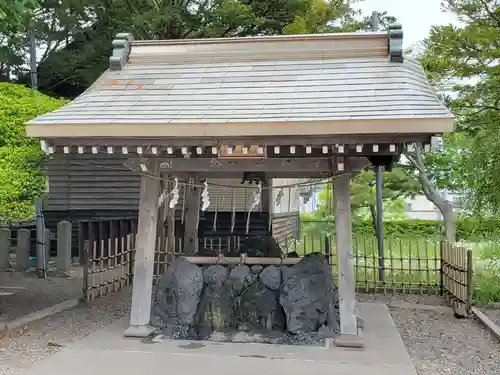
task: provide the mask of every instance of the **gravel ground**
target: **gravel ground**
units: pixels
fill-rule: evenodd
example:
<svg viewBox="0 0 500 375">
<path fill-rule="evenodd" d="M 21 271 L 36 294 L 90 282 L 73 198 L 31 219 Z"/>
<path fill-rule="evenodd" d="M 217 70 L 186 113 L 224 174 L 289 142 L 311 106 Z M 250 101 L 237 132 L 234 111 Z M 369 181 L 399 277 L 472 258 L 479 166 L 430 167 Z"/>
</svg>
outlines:
<svg viewBox="0 0 500 375">
<path fill-rule="evenodd" d="M 39 279 L 34 272 L 0 272 L 0 291 L 4 293 L 0 298 L 0 321 L 9 321 L 25 315 L 54 305 L 67 300 L 80 297 L 82 294 L 82 281 L 79 275 L 79 270 L 75 269 L 72 273 L 74 276 L 70 278 L 64 277 L 50 277 L 46 279 Z M 14 290 L 7 287 L 24 287 L 24 290 Z M 15 294 L 5 295 L 6 292 Z"/>
<path fill-rule="evenodd" d="M 417 369 L 418 375 L 500 375 L 500 367 L 497 362 L 500 357 L 500 345 L 476 320 L 458 320 L 452 317 L 451 310 L 443 308 L 446 302 L 435 296 L 396 295 L 389 297 L 378 295 L 358 295 L 359 300 L 364 302 L 373 301 L 389 303 L 397 301 L 403 301 L 415 304 L 442 306 L 437 311 L 402 308 L 391 308 L 391 313 Z M 21 329 L 5 333 L 0 338 L 0 374 L 5 375 L 17 373 L 31 365 L 35 361 L 40 360 L 58 351 L 67 344 L 84 337 L 98 329 L 108 325 L 128 314 L 130 307 L 130 289 L 96 300 L 90 305 L 79 307 L 30 324 Z"/>
<path fill-rule="evenodd" d="M 398 293 L 385 295 L 379 294 L 373 294 L 357 293 L 357 300 L 360 302 L 370 302 L 385 303 L 389 305 L 394 302 L 404 301 L 413 304 L 419 304 L 433 306 L 447 306 L 446 300 L 439 296 L 435 295 L 426 295 L 406 294 L 402 294 Z"/>
<path fill-rule="evenodd" d="M 106 326 L 127 315 L 130 310 L 130 290 L 125 290 L 96 300 L 90 305 L 84 305 L 29 324 L 21 329 L 0 333 L 0 374 L 5 375 L 15 373 L 25 369 L 34 362 L 42 359 L 60 350 L 67 344 L 84 337 L 98 329 Z"/>
<path fill-rule="evenodd" d="M 500 374 L 499 360 L 500 356 L 500 343 L 493 338 L 478 321 L 465 319 L 461 320 L 452 317 L 451 309 L 447 312 L 391 308 L 391 315 L 398 328 L 419 375 L 440 375 L 444 374 L 463 375 L 489 375 Z"/>
</svg>

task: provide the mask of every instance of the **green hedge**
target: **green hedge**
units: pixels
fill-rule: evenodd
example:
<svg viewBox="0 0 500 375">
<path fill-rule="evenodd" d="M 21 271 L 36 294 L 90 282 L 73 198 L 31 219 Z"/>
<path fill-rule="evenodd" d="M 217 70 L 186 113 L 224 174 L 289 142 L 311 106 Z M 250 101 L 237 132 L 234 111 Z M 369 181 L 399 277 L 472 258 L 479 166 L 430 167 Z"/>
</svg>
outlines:
<svg viewBox="0 0 500 375">
<path fill-rule="evenodd" d="M 408 220 L 389 221 L 384 223 L 384 232 L 389 236 L 407 236 L 442 237 L 444 233 L 444 224 L 442 221 L 430 220 L 406 219 Z M 481 220 L 473 219 L 458 219 L 456 222 L 457 236 L 457 240 L 464 240 L 482 238 L 500 237 L 500 219 L 486 219 Z M 372 222 L 365 222 L 361 223 L 353 223 L 356 232 L 361 233 L 374 233 Z"/>
<path fill-rule="evenodd" d="M 403 236 L 414 237 L 438 237 L 442 236 L 443 230 L 443 224 L 441 221 L 427 220 L 419 220 L 410 219 L 406 220 L 397 220 L 384 222 L 383 227 L 385 235 L 391 237 L 398 237 Z M 353 223 L 353 232 L 359 234 L 368 234 L 370 235 L 375 234 L 373 222 L 371 221 L 358 221 Z"/>
<path fill-rule="evenodd" d="M 403 219 L 403 220 L 384 221 L 384 235 L 390 237 L 417 237 L 442 238 L 444 231 L 444 225 L 442 221 L 433 220 Z M 470 240 L 484 238 L 500 238 L 500 219 L 459 219 L 456 221 L 457 231 L 457 240 Z M 353 232 L 357 234 L 370 235 L 375 234 L 373 223 L 370 219 L 366 221 L 353 221 Z M 303 226 L 308 226 L 308 221 L 309 217 L 303 217 Z"/>
</svg>

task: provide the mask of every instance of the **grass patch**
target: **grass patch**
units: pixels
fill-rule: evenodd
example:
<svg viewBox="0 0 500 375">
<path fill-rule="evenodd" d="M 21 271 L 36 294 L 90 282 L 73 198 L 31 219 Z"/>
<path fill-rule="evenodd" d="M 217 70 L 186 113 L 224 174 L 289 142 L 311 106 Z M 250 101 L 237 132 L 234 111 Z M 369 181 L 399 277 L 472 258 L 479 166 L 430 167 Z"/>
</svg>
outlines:
<svg viewBox="0 0 500 375">
<path fill-rule="evenodd" d="M 475 302 L 479 305 L 486 305 L 500 302 L 500 243 L 496 241 L 484 241 L 473 244 L 473 251 L 475 256 L 474 263 L 474 284 L 473 297 Z"/>
<path fill-rule="evenodd" d="M 421 292 L 438 289 L 440 285 L 440 249 L 439 242 L 420 238 L 387 238 L 384 242 L 384 253 L 382 259 L 382 271 L 379 270 L 378 242 L 376 236 L 353 236 L 353 259 L 358 290 L 368 291 L 392 290 L 396 291 Z M 284 250 L 288 252 L 296 251 L 300 257 L 312 252 L 320 252 L 324 254 L 330 254 L 334 275 L 338 276 L 335 237 L 327 237 L 308 235 L 303 235 L 299 241 L 290 241 Z"/>
<path fill-rule="evenodd" d="M 384 242 L 383 266 L 382 275 L 379 270 L 378 242 L 376 236 L 364 235 L 353 235 L 353 258 L 357 287 L 358 291 L 384 291 L 391 290 L 412 293 L 418 292 L 439 291 L 441 286 L 441 257 L 439 240 L 419 237 L 406 237 L 386 238 Z M 473 298 L 476 303 L 482 305 L 500 302 L 500 240 L 478 240 L 472 243 L 465 244 L 472 247 L 474 259 L 474 275 Z M 302 235 L 298 241 L 292 240 L 282 250 L 289 252 L 296 251 L 300 257 L 312 252 L 320 252 L 324 254 L 330 254 L 333 274 L 337 278 L 337 264 L 335 236 L 325 236 L 330 228 L 326 226 L 318 231 L 304 230 Z"/>
</svg>

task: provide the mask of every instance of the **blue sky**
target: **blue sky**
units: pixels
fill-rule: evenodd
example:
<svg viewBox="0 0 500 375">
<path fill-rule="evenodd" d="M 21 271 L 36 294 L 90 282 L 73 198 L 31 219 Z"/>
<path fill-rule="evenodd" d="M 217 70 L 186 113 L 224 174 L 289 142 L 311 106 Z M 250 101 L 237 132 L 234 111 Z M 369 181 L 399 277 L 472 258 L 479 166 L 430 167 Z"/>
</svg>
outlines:
<svg viewBox="0 0 500 375">
<path fill-rule="evenodd" d="M 440 6 L 441 0 L 366 0 L 357 4 L 353 4 L 353 6 L 361 9 L 364 14 L 369 15 L 375 10 L 382 11 L 386 11 L 391 15 L 396 17 L 403 26 L 404 36 L 404 47 L 407 48 L 426 37 L 430 29 L 433 25 L 440 25 L 452 23 L 456 23 L 455 17 L 451 14 L 442 12 Z"/>
</svg>

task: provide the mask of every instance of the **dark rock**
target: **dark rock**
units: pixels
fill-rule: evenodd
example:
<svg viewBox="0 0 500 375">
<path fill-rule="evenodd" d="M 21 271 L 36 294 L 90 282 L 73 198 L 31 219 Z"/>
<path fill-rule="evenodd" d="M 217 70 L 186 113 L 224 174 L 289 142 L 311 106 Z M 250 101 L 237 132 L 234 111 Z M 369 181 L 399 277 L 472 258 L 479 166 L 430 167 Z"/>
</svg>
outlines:
<svg viewBox="0 0 500 375">
<path fill-rule="evenodd" d="M 294 334 L 316 332 L 325 321 L 327 315 L 332 307 L 333 279 L 332 281 L 331 270 L 322 254 L 318 253 L 313 253 L 307 255 L 298 263 L 288 269 L 286 277 L 283 281 L 280 292 L 280 303 L 286 313 L 287 330 Z"/>
<path fill-rule="evenodd" d="M 273 236 L 253 236 L 247 238 L 244 243 L 241 249 L 241 253 L 246 253 L 250 257 L 281 257 L 281 250 L 276 240 Z"/>
<path fill-rule="evenodd" d="M 246 253 L 248 257 L 265 257 L 267 253 L 266 237 L 262 236 L 256 236 L 254 237 L 248 237 L 244 242 L 241 248 L 241 253 Z"/>
<path fill-rule="evenodd" d="M 276 240 L 273 236 L 269 236 L 268 238 L 267 249 L 267 256 L 270 257 L 281 257 L 282 253 L 281 249 Z"/>
<path fill-rule="evenodd" d="M 273 265 L 267 267 L 260 273 L 259 277 L 263 284 L 268 288 L 272 290 L 277 291 L 280 289 L 281 283 L 281 272 L 279 268 Z"/>
<path fill-rule="evenodd" d="M 296 251 L 292 251 L 292 252 L 286 254 L 287 257 L 290 258 L 298 258 L 299 256 L 299 255 Z"/>
<path fill-rule="evenodd" d="M 201 269 L 197 266 L 192 264 L 183 258 L 176 258 L 158 282 L 153 308 L 153 312 L 156 316 L 156 320 L 157 324 L 190 327 L 194 322 L 196 313 L 203 287 L 203 274 Z"/>
<path fill-rule="evenodd" d="M 250 267 L 252 274 L 258 274 L 263 270 L 263 266 L 261 265 L 254 265 Z"/>
<path fill-rule="evenodd" d="M 244 265 L 237 265 L 232 268 L 228 276 L 227 287 L 229 291 L 231 296 L 236 297 L 241 295 L 246 288 L 250 285 L 256 280 L 257 276 L 253 274 L 248 266 Z"/>
<path fill-rule="evenodd" d="M 196 316 L 196 328 L 201 336 L 208 336 L 213 330 L 223 329 L 231 325 L 232 319 L 232 301 L 224 287 L 228 272 L 226 267 L 219 265 L 206 267 L 203 271 L 204 286 Z"/>
<path fill-rule="evenodd" d="M 283 265 L 279 267 L 281 274 L 281 282 L 283 283 L 288 277 L 290 273 L 290 268 L 288 266 L 284 265 Z"/>
<path fill-rule="evenodd" d="M 285 317 L 282 309 L 279 303 L 279 293 L 268 289 L 260 280 L 255 282 L 245 291 L 241 297 L 240 308 L 240 319 L 245 322 L 247 322 L 250 326 L 263 328 L 269 330 L 276 330 L 283 331 L 285 327 Z"/>
<path fill-rule="evenodd" d="M 227 277 L 228 273 L 227 268 L 221 265 L 216 265 L 212 266 L 209 266 L 203 269 L 203 278 L 205 285 L 215 284 L 216 285 L 223 285 Z"/>
</svg>

